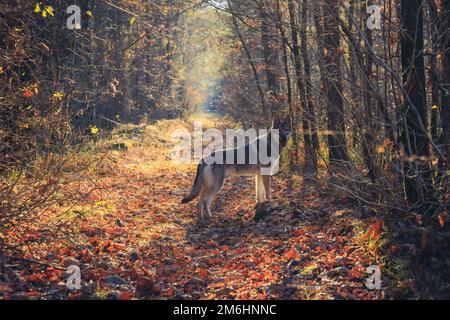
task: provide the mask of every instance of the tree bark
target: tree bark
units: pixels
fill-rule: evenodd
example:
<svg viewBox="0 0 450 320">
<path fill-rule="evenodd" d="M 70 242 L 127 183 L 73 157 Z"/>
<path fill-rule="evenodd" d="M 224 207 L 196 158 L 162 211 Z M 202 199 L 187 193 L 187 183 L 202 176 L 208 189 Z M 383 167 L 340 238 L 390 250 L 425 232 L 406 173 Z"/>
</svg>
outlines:
<svg viewBox="0 0 450 320">
<path fill-rule="evenodd" d="M 440 145 L 442 146 L 446 160 L 445 163 L 441 163 L 441 168 L 449 168 L 450 160 L 450 0 L 442 0 L 441 19 L 442 53 L 443 51 L 443 83 L 441 87 L 441 104 L 442 132 L 440 140 Z"/>
<path fill-rule="evenodd" d="M 269 107 L 270 115 L 272 116 L 280 110 L 274 110 L 275 106 L 278 105 L 278 94 L 277 77 L 274 71 L 276 67 L 276 52 L 272 49 L 271 42 L 271 35 L 273 30 L 270 26 L 269 21 L 269 16 L 267 12 L 269 9 L 267 1 L 262 1 L 264 5 L 260 6 L 259 12 L 260 18 L 261 40 L 265 65 L 265 70 L 269 100 L 271 103 Z"/>
<path fill-rule="evenodd" d="M 288 0 L 288 7 L 290 19 L 292 42 L 292 50 L 297 83 L 302 113 L 302 118 L 303 136 L 305 148 L 305 169 L 315 172 L 317 168 L 317 162 L 314 150 L 313 141 L 312 143 L 310 122 L 308 120 L 307 109 L 308 111 L 305 86 L 303 80 L 304 76 L 302 70 L 302 58 L 300 52 L 300 48 L 298 40 L 298 28 L 295 19 L 295 6 L 292 0 Z"/>
<path fill-rule="evenodd" d="M 426 160 L 420 158 L 429 158 L 429 150 L 427 133 L 422 130 L 427 127 L 427 117 L 425 83 L 425 74 L 423 50 L 423 1 L 419 0 L 401 0 L 402 18 L 402 29 L 401 40 L 403 77 L 404 87 L 406 94 L 403 109 L 404 122 L 403 141 L 403 146 L 408 158 L 405 162 L 404 170 L 405 178 L 405 192 L 408 200 L 411 205 L 417 205 L 425 201 L 429 192 L 430 178 L 430 171 Z"/>
<path fill-rule="evenodd" d="M 301 24 L 300 32 L 301 46 L 301 51 L 303 63 L 304 70 L 306 100 L 306 112 L 304 116 L 310 130 L 312 143 L 311 158 L 311 162 L 310 160 L 312 170 L 315 172 L 317 171 L 317 154 L 320 148 L 318 135 L 317 130 L 317 124 L 316 113 L 313 96 L 312 87 L 313 86 L 311 78 L 311 66 L 308 53 L 308 48 L 306 31 L 307 27 L 307 22 L 308 0 L 303 0 L 302 9 L 300 18 Z"/>
<path fill-rule="evenodd" d="M 330 170 L 333 171 L 342 166 L 348 167 L 349 159 L 345 137 L 346 131 L 342 93 L 341 66 L 340 57 L 341 59 L 340 34 L 338 24 L 339 7 L 338 0 L 329 0 L 324 3 L 325 13 L 325 17 L 323 41 L 324 45 L 323 56 L 327 73 L 323 83 L 327 99 L 326 103 L 327 115 L 327 122 L 329 131 L 327 140 L 329 152 Z"/>
<path fill-rule="evenodd" d="M 293 105 L 292 84 L 291 77 L 289 69 L 289 63 L 287 45 L 287 40 L 283 23 L 281 8 L 279 0 L 276 1 L 277 11 L 277 22 L 279 31 L 281 36 L 282 56 L 284 68 L 284 72 L 286 77 L 287 95 L 289 110 L 292 119 L 293 133 L 292 131 L 293 149 L 293 153 L 290 159 L 290 166 L 292 170 L 295 170 L 298 162 L 299 152 L 299 145 L 297 131 L 297 114 L 295 109 Z"/>
</svg>

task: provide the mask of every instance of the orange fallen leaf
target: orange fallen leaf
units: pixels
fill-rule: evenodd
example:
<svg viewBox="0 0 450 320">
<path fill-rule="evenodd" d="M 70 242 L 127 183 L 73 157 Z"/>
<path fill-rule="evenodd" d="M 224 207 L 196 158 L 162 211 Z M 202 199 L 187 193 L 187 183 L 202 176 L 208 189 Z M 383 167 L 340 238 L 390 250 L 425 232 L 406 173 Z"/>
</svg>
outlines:
<svg viewBox="0 0 450 320">
<path fill-rule="evenodd" d="M 172 287 L 171 287 L 167 289 L 162 291 L 161 294 L 162 297 L 170 298 L 175 296 L 176 292 L 174 288 Z"/>
<path fill-rule="evenodd" d="M 288 260 L 298 259 L 300 257 L 297 251 L 293 248 L 290 249 L 290 250 L 286 252 L 284 256 Z"/>
<path fill-rule="evenodd" d="M 214 293 L 209 294 L 207 297 L 203 298 L 206 300 L 211 300 L 215 299 L 217 295 Z"/>
<path fill-rule="evenodd" d="M 207 270 L 203 268 L 199 268 L 197 271 L 198 275 L 202 278 L 206 278 L 208 276 L 208 272 Z"/>
<path fill-rule="evenodd" d="M 32 97 L 33 96 L 33 92 L 31 90 L 27 89 L 26 88 L 23 92 L 23 97 L 28 98 Z"/>
<path fill-rule="evenodd" d="M 29 291 L 31 292 L 26 292 L 24 295 L 27 297 L 38 297 L 42 295 L 43 294 L 37 291 Z"/>
<path fill-rule="evenodd" d="M 225 286 L 225 283 L 223 282 L 216 282 L 218 283 L 213 283 L 208 286 L 211 288 L 221 288 Z"/>
<path fill-rule="evenodd" d="M 121 292 L 119 296 L 119 300 L 130 300 L 134 295 L 134 293 L 132 292 Z"/>
<path fill-rule="evenodd" d="M 257 300 L 265 300 L 267 299 L 267 295 L 264 293 L 258 293 L 257 298 Z"/>
</svg>

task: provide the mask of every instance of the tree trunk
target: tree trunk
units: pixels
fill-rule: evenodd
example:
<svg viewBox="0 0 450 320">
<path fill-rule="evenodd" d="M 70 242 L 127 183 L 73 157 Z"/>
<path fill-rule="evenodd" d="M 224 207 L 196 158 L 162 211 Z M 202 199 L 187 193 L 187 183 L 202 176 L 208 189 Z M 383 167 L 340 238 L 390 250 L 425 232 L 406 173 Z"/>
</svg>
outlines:
<svg viewBox="0 0 450 320">
<path fill-rule="evenodd" d="M 347 149 L 345 133 L 346 133 L 342 92 L 340 52 L 340 32 L 338 26 L 338 19 L 339 11 L 338 0 L 329 0 L 324 3 L 325 10 L 324 39 L 324 44 L 323 57 L 327 74 L 323 81 L 324 89 L 326 93 L 327 100 L 326 102 L 328 131 L 328 143 L 330 167 L 331 172 L 342 165 L 347 166 L 349 161 Z"/>
<path fill-rule="evenodd" d="M 288 0 L 288 4 L 292 39 L 292 50 L 294 61 L 294 65 L 301 107 L 302 112 L 302 121 L 305 155 L 305 168 L 314 172 L 316 172 L 317 162 L 311 137 L 311 130 L 310 123 L 307 119 L 307 103 L 305 87 L 303 80 L 302 63 L 300 52 L 300 48 L 298 40 L 298 29 L 295 20 L 295 6 L 292 0 Z"/>
<path fill-rule="evenodd" d="M 363 146 L 364 161 L 367 168 L 369 177 L 373 183 L 376 181 L 378 176 L 376 164 L 374 138 L 372 132 L 374 128 L 373 117 L 372 113 L 373 107 L 373 99 L 372 95 L 374 94 L 375 90 L 374 86 L 371 80 L 373 64 L 373 56 L 371 51 L 366 49 L 365 62 L 365 69 L 364 66 L 364 57 L 360 57 L 362 62 L 361 68 L 363 83 L 364 106 L 365 110 L 363 120 L 364 125 L 362 128 L 363 135 L 362 148 Z M 366 37 L 371 47 L 373 47 L 373 43 L 372 30 L 365 28 Z M 364 3 L 361 7 L 361 17 L 365 11 L 367 7 Z"/>
<path fill-rule="evenodd" d="M 282 56 L 284 68 L 284 72 L 286 77 L 287 95 L 289 110 L 292 120 L 293 131 L 292 135 L 293 145 L 293 153 L 290 159 L 290 169 L 295 170 L 298 162 L 299 150 L 299 146 L 297 132 L 297 122 L 296 120 L 297 116 L 296 111 L 293 106 L 292 87 L 292 83 L 290 74 L 289 69 L 289 63 L 287 47 L 287 40 L 286 35 L 284 29 L 281 8 L 279 0 L 276 1 L 277 8 L 278 28 L 281 36 Z"/>
<path fill-rule="evenodd" d="M 270 27 L 269 16 L 266 10 L 269 10 L 266 0 L 262 2 L 267 5 L 262 5 L 259 10 L 261 23 L 261 39 L 265 64 L 265 69 L 268 92 L 268 98 L 271 103 L 269 107 L 271 116 L 272 116 L 280 110 L 275 110 L 275 106 L 279 100 L 277 100 L 278 94 L 277 79 L 276 75 L 274 71 L 276 66 L 276 54 L 271 45 L 271 40 L 272 28 Z"/>
<path fill-rule="evenodd" d="M 405 177 L 405 190 L 408 201 L 412 205 L 416 205 L 422 203 L 426 200 L 430 183 L 430 173 L 427 161 L 420 159 L 422 157 L 428 158 L 430 154 L 425 128 L 427 128 L 427 117 L 425 83 L 425 75 L 423 49 L 423 8 L 421 0 L 401 0 L 402 18 L 402 32 L 401 36 L 402 62 L 404 89 L 406 93 L 403 109 L 404 122 L 403 145 L 405 151 L 408 158 L 405 163 L 404 171 Z"/>
<path fill-rule="evenodd" d="M 450 0 L 442 0 L 441 19 L 441 25 L 443 60 L 443 83 L 441 87 L 441 104 L 442 132 L 440 140 L 444 153 L 446 159 L 445 163 L 441 163 L 441 168 L 449 168 L 450 160 Z"/>
<path fill-rule="evenodd" d="M 312 170 L 315 172 L 317 171 L 317 154 L 320 148 L 318 135 L 317 130 L 317 122 L 312 89 L 313 85 L 311 79 L 311 67 L 308 52 L 308 48 L 306 31 L 307 27 L 307 20 L 308 0 L 304 0 L 301 13 L 301 26 L 300 30 L 301 48 L 304 69 L 305 87 L 306 95 L 307 99 L 306 102 L 306 106 L 307 110 L 304 116 L 308 124 L 311 133 L 312 145 L 311 158 L 311 162 L 310 160 Z"/>
<path fill-rule="evenodd" d="M 437 145 L 439 142 L 439 131 L 440 133 L 439 122 L 440 97 L 439 88 L 439 81 L 440 77 L 438 71 L 438 67 L 439 63 L 438 54 L 440 46 L 439 41 L 439 35 L 441 28 L 437 14 L 437 9 L 434 0 L 427 1 L 430 20 L 428 24 L 428 33 L 430 36 L 432 46 L 429 61 L 429 78 L 431 82 L 431 102 L 432 106 L 431 113 L 431 135 L 433 140 Z"/>
</svg>

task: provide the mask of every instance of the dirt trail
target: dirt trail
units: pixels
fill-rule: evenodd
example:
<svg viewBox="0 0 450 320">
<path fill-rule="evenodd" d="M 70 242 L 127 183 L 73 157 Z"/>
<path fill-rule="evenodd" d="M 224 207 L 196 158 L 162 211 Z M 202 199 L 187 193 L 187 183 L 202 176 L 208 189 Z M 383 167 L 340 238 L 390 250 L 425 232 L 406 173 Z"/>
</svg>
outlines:
<svg viewBox="0 0 450 320">
<path fill-rule="evenodd" d="M 155 299 L 166 298 L 191 299 L 268 299 L 272 298 L 291 299 L 371 299 L 384 297 L 384 290 L 371 291 L 366 288 L 366 267 L 377 263 L 375 255 L 359 244 L 367 232 L 377 232 L 357 223 L 351 210 L 327 198 L 313 187 L 303 183 L 301 178 L 279 174 L 273 181 L 274 200 L 271 204 L 259 209 L 255 220 L 254 181 L 248 178 L 233 178 L 227 182 L 221 194 L 221 206 L 213 211 L 213 219 L 207 222 L 198 219 L 194 204 L 180 205 L 181 199 L 190 190 L 195 173 L 194 166 L 176 165 L 171 161 L 170 153 L 172 149 L 167 136 L 180 122 L 165 121 L 146 129 L 144 143 L 132 146 L 126 151 L 113 151 L 111 158 L 96 175 L 98 188 L 83 205 L 71 210 L 72 219 L 70 237 L 66 236 L 56 242 L 40 240 L 31 241 L 35 254 L 45 261 L 55 265 L 65 266 L 75 263 L 81 266 L 83 278 L 83 291 L 69 293 L 64 284 L 65 275 L 63 271 L 37 265 L 19 272 L 24 287 L 23 294 L 30 296 L 56 298 L 64 297 L 81 298 Z"/>
</svg>

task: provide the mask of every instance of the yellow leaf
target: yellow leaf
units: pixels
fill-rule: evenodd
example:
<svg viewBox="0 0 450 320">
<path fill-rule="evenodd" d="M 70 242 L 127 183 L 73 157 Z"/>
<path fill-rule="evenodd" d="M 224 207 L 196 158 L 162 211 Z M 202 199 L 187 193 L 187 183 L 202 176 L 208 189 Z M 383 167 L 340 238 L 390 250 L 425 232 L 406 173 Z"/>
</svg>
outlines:
<svg viewBox="0 0 450 320">
<path fill-rule="evenodd" d="M 99 133 L 99 129 L 95 126 L 91 126 L 90 131 L 91 129 L 91 133 L 94 135 L 97 135 Z"/>
<path fill-rule="evenodd" d="M 441 213 L 438 216 L 439 223 L 440 227 L 444 227 L 446 223 L 447 217 L 447 213 L 445 212 Z"/>
<path fill-rule="evenodd" d="M 34 10 L 34 12 L 39 13 L 41 10 L 39 2 L 38 4 L 37 2 Z"/>
<path fill-rule="evenodd" d="M 90 16 L 90 17 L 94 14 L 90 11 L 86 11 L 86 15 Z"/>
<path fill-rule="evenodd" d="M 50 16 L 54 16 L 53 6 L 52 8 L 52 6 L 47 6 L 46 5 L 45 10 Z"/>
<path fill-rule="evenodd" d="M 42 11 L 42 17 L 45 17 L 43 18 L 47 17 L 47 11 L 43 10 L 45 11 Z"/>
<path fill-rule="evenodd" d="M 0 73 L 1 75 L 4 71 L 3 67 L 0 66 Z"/>
<path fill-rule="evenodd" d="M 55 92 L 53 95 L 54 97 L 61 101 L 64 96 L 64 93 L 60 92 Z"/>
<path fill-rule="evenodd" d="M 136 18 L 134 17 L 133 16 L 130 20 L 130 25 L 134 25 L 136 21 Z"/>
<path fill-rule="evenodd" d="M 432 110 L 436 110 L 440 108 L 439 107 L 438 105 L 433 105 L 432 108 Z"/>
<path fill-rule="evenodd" d="M 378 154 L 382 154 L 385 153 L 386 150 L 384 146 L 378 146 L 377 151 Z"/>
</svg>

